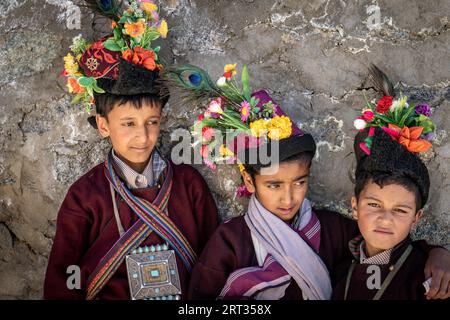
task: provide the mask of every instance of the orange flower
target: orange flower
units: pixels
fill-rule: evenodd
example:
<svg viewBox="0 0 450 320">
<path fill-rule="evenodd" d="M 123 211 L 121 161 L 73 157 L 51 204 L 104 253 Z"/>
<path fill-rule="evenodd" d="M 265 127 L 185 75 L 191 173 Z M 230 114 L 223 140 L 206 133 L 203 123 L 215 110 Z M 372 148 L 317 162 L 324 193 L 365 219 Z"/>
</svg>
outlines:
<svg viewBox="0 0 450 320">
<path fill-rule="evenodd" d="M 113 20 L 111 23 L 111 25 L 112 29 L 116 28 L 118 24 L 117 23 L 117 22 Z"/>
<path fill-rule="evenodd" d="M 125 30 L 126 33 L 132 37 L 138 37 L 142 35 L 145 31 L 145 23 L 141 20 L 137 22 L 131 24 L 127 23 L 124 24 Z"/>
<path fill-rule="evenodd" d="M 76 78 L 72 77 L 69 77 L 68 79 L 67 86 L 69 90 L 70 93 L 83 93 L 85 90 L 85 88 L 79 85 Z"/>
<path fill-rule="evenodd" d="M 155 56 L 153 51 L 143 49 L 142 47 L 138 46 L 136 46 L 133 51 L 130 49 L 128 49 L 122 53 L 122 57 L 126 60 L 133 63 L 134 64 L 142 66 L 147 69 L 153 71 L 151 70 L 155 70 L 156 66 L 155 59 L 154 61 Z"/>
<path fill-rule="evenodd" d="M 131 62 L 132 60 L 133 54 L 133 50 L 129 49 L 128 49 L 123 52 L 122 51 L 122 56 L 124 60 Z"/>
<path fill-rule="evenodd" d="M 415 153 L 426 152 L 431 148 L 432 144 L 428 141 L 424 139 L 419 139 L 423 131 L 423 127 L 420 126 L 410 127 L 405 126 L 401 128 L 393 124 L 389 124 L 388 130 L 384 129 L 390 135 L 401 144 L 406 147 L 408 151 Z"/>
</svg>

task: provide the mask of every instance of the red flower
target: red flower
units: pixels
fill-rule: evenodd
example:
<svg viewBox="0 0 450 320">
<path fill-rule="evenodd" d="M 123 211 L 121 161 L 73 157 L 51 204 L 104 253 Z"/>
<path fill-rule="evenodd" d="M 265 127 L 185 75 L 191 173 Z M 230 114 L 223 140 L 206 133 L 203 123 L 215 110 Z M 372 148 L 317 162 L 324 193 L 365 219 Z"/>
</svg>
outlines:
<svg viewBox="0 0 450 320">
<path fill-rule="evenodd" d="M 229 72 L 225 72 L 223 75 L 226 79 L 230 79 L 232 76 L 232 71 L 227 71 Z"/>
<path fill-rule="evenodd" d="M 389 110 L 389 108 L 392 104 L 393 99 L 392 96 L 383 96 L 379 101 L 376 108 L 376 112 L 384 114 L 385 113 Z"/>
<path fill-rule="evenodd" d="M 198 116 L 197 121 L 199 121 L 203 120 L 204 116 L 204 114 L 202 113 Z"/>
</svg>

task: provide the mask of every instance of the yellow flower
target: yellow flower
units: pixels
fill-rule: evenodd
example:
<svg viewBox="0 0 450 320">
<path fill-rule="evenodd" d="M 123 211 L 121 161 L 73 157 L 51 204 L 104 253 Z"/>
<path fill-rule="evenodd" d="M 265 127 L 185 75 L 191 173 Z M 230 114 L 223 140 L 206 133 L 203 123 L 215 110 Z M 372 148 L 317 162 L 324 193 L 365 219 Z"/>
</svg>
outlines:
<svg viewBox="0 0 450 320">
<path fill-rule="evenodd" d="M 287 116 L 276 116 L 270 120 L 267 126 L 268 132 L 268 137 L 273 140 L 280 140 L 286 138 L 290 136 L 292 132 L 292 124 L 290 120 Z"/>
<path fill-rule="evenodd" d="M 63 58 L 64 60 L 64 67 L 68 75 L 74 75 L 78 73 L 78 64 L 73 56 L 69 53 Z"/>
<path fill-rule="evenodd" d="M 260 136 L 265 134 L 267 130 L 267 126 L 269 121 L 264 119 L 260 119 L 250 123 L 250 127 L 252 135 L 256 137 L 260 137 Z"/>
<path fill-rule="evenodd" d="M 151 2 L 142 2 L 141 5 L 141 9 L 146 12 L 149 13 L 153 12 L 151 11 L 156 11 L 158 9 L 157 5 Z"/>
<path fill-rule="evenodd" d="M 219 149 L 219 154 L 224 157 L 233 156 L 234 156 L 234 153 L 227 147 L 223 144 L 222 144 Z"/>
<path fill-rule="evenodd" d="M 141 20 L 137 21 L 139 22 L 131 23 L 131 24 L 126 22 L 124 25 L 126 34 L 127 34 L 134 38 L 141 36 L 145 31 L 146 25 L 145 27 L 145 22 Z"/>
<path fill-rule="evenodd" d="M 231 72 L 232 77 L 233 76 L 237 74 L 236 68 L 237 66 L 237 64 L 227 64 L 226 66 L 225 64 L 224 70 L 224 74 L 226 74 L 230 72 Z"/>
<path fill-rule="evenodd" d="M 160 34 L 162 38 L 166 38 L 168 31 L 168 25 L 166 21 L 166 20 L 163 19 L 160 24 L 157 28 L 157 30 Z"/>
<path fill-rule="evenodd" d="M 245 166 L 243 164 L 239 164 L 239 169 L 241 173 L 244 171 L 245 171 Z"/>
</svg>

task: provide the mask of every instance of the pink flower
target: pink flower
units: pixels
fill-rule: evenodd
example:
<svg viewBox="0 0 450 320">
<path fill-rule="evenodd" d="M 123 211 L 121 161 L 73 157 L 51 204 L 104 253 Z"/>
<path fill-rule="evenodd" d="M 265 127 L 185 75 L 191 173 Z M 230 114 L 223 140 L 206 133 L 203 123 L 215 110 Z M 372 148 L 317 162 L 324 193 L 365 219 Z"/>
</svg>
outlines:
<svg viewBox="0 0 450 320">
<path fill-rule="evenodd" d="M 200 151 L 201 156 L 206 159 L 209 157 L 209 153 L 210 153 L 209 149 L 207 145 L 202 145 Z"/>
<path fill-rule="evenodd" d="M 216 165 L 210 160 L 206 158 L 204 159 L 203 160 L 205 165 L 209 168 L 214 171 L 215 169 L 216 171 Z"/>
<path fill-rule="evenodd" d="M 362 150 L 368 155 L 370 155 L 370 150 L 367 146 L 365 142 L 361 142 L 360 145 L 359 145 Z"/>
<path fill-rule="evenodd" d="M 362 112 L 364 113 L 363 114 L 362 116 L 364 120 L 368 121 L 372 121 L 374 117 L 374 113 L 370 110 L 366 110 Z"/>
<path fill-rule="evenodd" d="M 199 121 L 203 120 L 204 116 L 205 117 L 203 113 L 199 115 L 197 119 L 197 121 Z"/>
<path fill-rule="evenodd" d="M 206 143 L 210 142 L 213 138 L 215 134 L 214 129 L 210 127 L 203 127 L 202 130 L 202 137 L 204 142 Z"/>
<path fill-rule="evenodd" d="M 242 101 L 241 104 L 240 112 L 241 116 L 241 120 L 242 122 L 246 122 L 249 117 L 250 113 L 250 104 L 246 101 Z"/>
<path fill-rule="evenodd" d="M 245 185 L 246 184 L 243 184 L 237 188 L 236 192 L 236 196 L 239 197 L 250 197 L 252 193 L 249 192 Z"/>
<path fill-rule="evenodd" d="M 223 114 L 222 103 L 222 98 L 220 97 L 216 98 L 218 99 L 214 99 L 210 101 L 208 107 L 207 111 L 211 114 L 212 117 L 216 118 L 220 117 L 221 114 Z"/>
</svg>

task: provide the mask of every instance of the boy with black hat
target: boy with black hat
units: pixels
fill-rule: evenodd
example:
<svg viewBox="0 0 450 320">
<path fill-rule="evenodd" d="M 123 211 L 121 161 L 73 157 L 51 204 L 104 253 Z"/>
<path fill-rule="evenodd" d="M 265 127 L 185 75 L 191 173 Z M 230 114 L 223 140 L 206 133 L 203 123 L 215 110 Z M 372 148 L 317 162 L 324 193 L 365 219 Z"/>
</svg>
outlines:
<svg viewBox="0 0 450 320">
<path fill-rule="evenodd" d="M 98 165 L 76 181 L 70 188 L 58 213 L 56 233 L 48 263 L 44 288 L 44 299 L 180 299 L 186 295 L 191 271 L 203 247 L 217 225 L 217 209 L 207 185 L 199 173 L 189 165 L 175 165 L 157 150 L 156 145 L 159 135 L 162 109 L 169 96 L 167 88 L 158 79 L 163 68 L 158 59 L 159 47 L 151 48 L 151 42 L 157 38 L 166 36 L 167 26 L 165 20 L 159 20 L 157 7 L 152 1 L 133 1 L 125 11 L 115 2 L 87 1 L 113 20 L 113 37 L 105 38 L 90 45 L 79 37 L 71 48 L 75 57 L 70 54 L 65 58 L 65 71 L 70 92 L 76 93 L 76 101 L 82 101 L 89 109 L 95 100 L 96 117 L 89 120 L 99 131 L 102 136 L 111 138 L 112 148 L 104 163 Z M 80 287 L 69 286 L 71 274 L 77 267 Z"/>
<path fill-rule="evenodd" d="M 207 100 L 208 108 L 199 117 L 193 126 L 197 145 L 205 163 L 213 169 L 220 163 L 239 163 L 244 183 L 238 193 L 251 195 L 247 212 L 244 216 L 233 218 L 219 226 L 208 242 L 193 271 L 189 291 L 189 299 L 290 299 L 294 300 L 309 299 L 330 299 L 332 293 L 331 280 L 335 266 L 351 254 L 347 248 L 348 241 L 356 236 L 358 232 L 356 223 L 336 213 L 313 208 L 306 197 L 311 161 L 317 148 L 312 136 L 300 130 L 265 90 L 250 93 L 248 70 L 244 65 L 242 72 L 242 90 L 235 78 L 237 74 L 236 64 L 225 65 L 223 76 L 214 85 L 206 72 L 193 66 L 182 66 L 168 71 L 174 87 L 178 86 L 191 102 L 196 101 L 201 105 Z"/>
<path fill-rule="evenodd" d="M 429 254 L 419 246 L 414 246 L 409 234 L 422 216 L 429 195 L 430 181 L 427 168 L 418 156 L 419 152 L 425 152 L 430 149 L 434 126 L 430 118 L 430 109 L 428 105 L 409 105 L 405 96 L 393 101 L 391 89 L 389 94 L 380 99 L 376 106 L 369 103 L 355 123 L 360 131 L 355 139 L 354 148 L 357 160 L 355 194 L 352 198 L 352 212 L 361 233 L 348 243 L 352 256 L 336 268 L 337 281 L 333 294 L 333 299 L 357 299 L 370 300 L 387 299 L 391 300 L 404 299 L 425 299 L 432 280 L 425 278 L 424 269 Z M 382 72 L 372 65 L 372 73 L 376 75 Z M 448 292 L 439 298 L 449 298 Z M 394 88 L 387 82 L 386 88 Z M 384 75 L 385 82 L 389 79 Z"/>
</svg>

